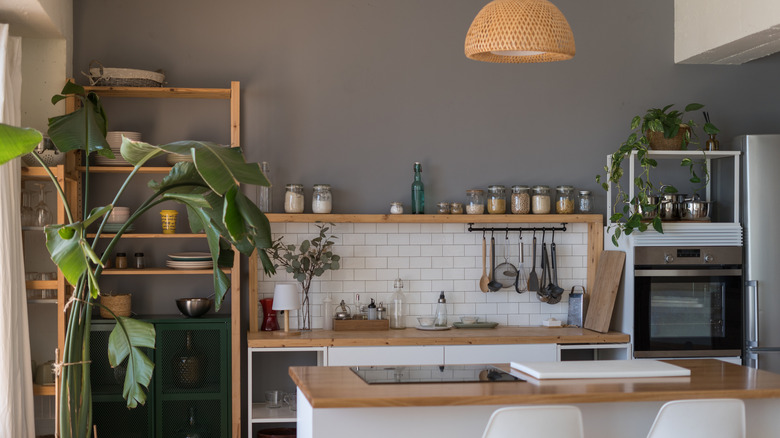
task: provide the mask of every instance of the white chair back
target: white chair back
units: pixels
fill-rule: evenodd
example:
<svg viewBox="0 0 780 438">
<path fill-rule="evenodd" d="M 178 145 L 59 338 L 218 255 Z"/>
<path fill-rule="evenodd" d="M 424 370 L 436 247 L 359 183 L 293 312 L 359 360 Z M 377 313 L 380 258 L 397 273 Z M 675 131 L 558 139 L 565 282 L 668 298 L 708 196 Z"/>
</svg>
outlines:
<svg viewBox="0 0 780 438">
<path fill-rule="evenodd" d="M 582 416 L 580 410 L 574 406 L 552 405 L 550 406 L 517 406 L 498 409 L 491 416 L 482 438 L 584 438 Z"/>
<path fill-rule="evenodd" d="M 698 400 L 683 400 L 668 402 L 661 407 L 649 432 L 648 438 L 745 438 L 745 410 L 744 401 L 737 399 L 702 399 Z"/>
</svg>

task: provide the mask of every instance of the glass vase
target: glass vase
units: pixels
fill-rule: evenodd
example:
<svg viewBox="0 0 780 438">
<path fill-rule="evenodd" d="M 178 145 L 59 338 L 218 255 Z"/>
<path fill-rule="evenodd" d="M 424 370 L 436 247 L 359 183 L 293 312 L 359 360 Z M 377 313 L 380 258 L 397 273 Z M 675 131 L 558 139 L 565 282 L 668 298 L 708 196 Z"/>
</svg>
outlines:
<svg viewBox="0 0 780 438">
<path fill-rule="evenodd" d="M 309 291 L 309 286 L 302 286 L 301 299 L 301 307 L 298 311 L 298 326 L 299 330 L 304 331 L 308 331 L 312 330 L 312 324 L 310 308 Z"/>
</svg>

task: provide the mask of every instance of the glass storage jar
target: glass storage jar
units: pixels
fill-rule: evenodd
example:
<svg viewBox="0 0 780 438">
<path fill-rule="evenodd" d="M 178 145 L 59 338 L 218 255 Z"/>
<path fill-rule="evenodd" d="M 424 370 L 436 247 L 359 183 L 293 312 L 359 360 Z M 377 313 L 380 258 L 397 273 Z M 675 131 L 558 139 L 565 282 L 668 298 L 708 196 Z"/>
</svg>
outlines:
<svg viewBox="0 0 780 438">
<path fill-rule="evenodd" d="M 585 190 L 580 190 L 579 193 L 577 205 L 578 212 L 584 214 L 591 213 L 593 205 L 593 203 L 591 191 Z"/>
<path fill-rule="evenodd" d="M 537 214 L 546 214 L 550 213 L 550 191 L 549 186 L 539 185 L 533 187 L 532 192 L 531 205 L 532 209 L 532 213 Z"/>
<path fill-rule="evenodd" d="M 511 204 L 511 212 L 514 214 L 526 214 L 530 212 L 530 189 L 528 186 L 516 185 L 512 187 Z"/>
<path fill-rule="evenodd" d="M 332 207 L 332 197 L 330 185 L 324 184 L 319 184 L 313 186 L 312 208 L 312 212 L 316 214 L 327 214 L 331 213 Z"/>
<path fill-rule="evenodd" d="M 459 202 L 454 202 L 450 204 L 450 213 L 453 214 L 463 214 L 464 212 L 463 204 Z"/>
<path fill-rule="evenodd" d="M 403 214 L 404 210 L 402 202 L 391 202 L 390 213 L 393 214 Z"/>
<path fill-rule="evenodd" d="M 488 213 L 493 214 L 504 214 L 506 211 L 506 193 L 505 186 L 501 185 L 492 185 L 488 187 L 488 194 L 487 205 Z"/>
<path fill-rule="evenodd" d="M 304 209 L 304 204 L 303 185 L 299 184 L 287 184 L 286 188 L 284 206 L 285 213 L 303 213 Z"/>
<path fill-rule="evenodd" d="M 439 202 L 437 205 L 437 214 L 449 214 L 450 212 L 450 204 L 447 202 Z"/>
<path fill-rule="evenodd" d="M 556 213 L 561 214 L 573 214 L 575 209 L 574 206 L 574 187 L 569 185 L 562 185 L 557 187 L 556 188 Z"/>
<path fill-rule="evenodd" d="M 484 205 L 485 199 L 484 190 L 478 189 L 466 190 L 466 214 L 484 214 Z"/>
</svg>

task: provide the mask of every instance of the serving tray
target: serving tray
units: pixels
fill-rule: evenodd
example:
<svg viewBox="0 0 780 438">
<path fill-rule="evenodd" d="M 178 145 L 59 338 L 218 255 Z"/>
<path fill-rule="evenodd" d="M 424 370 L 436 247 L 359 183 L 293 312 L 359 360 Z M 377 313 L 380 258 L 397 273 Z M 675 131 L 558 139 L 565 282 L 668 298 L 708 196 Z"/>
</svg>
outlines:
<svg viewBox="0 0 780 438">
<path fill-rule="evenodd" d="M 465 329 L 479 328 L 482 329 L 490 329 L 494 328 L 498 326 L 498 322 L 479 322 L 470 324 L 466 324 L 461 322 L 454 322 L 453 327 Z"/>
</svg>

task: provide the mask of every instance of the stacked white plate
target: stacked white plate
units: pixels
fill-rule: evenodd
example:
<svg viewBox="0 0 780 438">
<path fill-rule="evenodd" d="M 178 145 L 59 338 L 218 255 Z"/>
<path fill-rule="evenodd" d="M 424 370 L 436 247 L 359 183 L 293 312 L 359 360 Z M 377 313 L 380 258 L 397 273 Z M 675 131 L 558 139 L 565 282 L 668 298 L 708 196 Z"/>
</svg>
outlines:
<svg viewBox="0 0 780 438">
<path fill-rule="evenodd" d="M 169 153 L 166 157 L 166 162 L 172 166 L 179 162 L 193 162 L 192 155 L 183 154 L 179 154 Z"/>
<path fill-rule="evenodd" d="M 141 133 L 128 131 L 109 131 L 106 136 L 106 139 L 115 157 L 114 159 L 107 158 L 99 154 L 95 154 L 93 163 L 102 166 L 132 166 L 132 164 L 126 161 L 121 155 L 122 136 L 126 137 L 131 140 L 136 141 L 141 141 Z"/>
<path fill-rule="evenodd" d="M 168 254 L 169 260 L 166 261 L 166 266 L 172 269 L 190 270 L 195 269 L 211 269 L 213 266 L 213 261 L 211 258 L 211 254 L 207 252 L 184 252 L 180 253 Z"/>
</svg>

